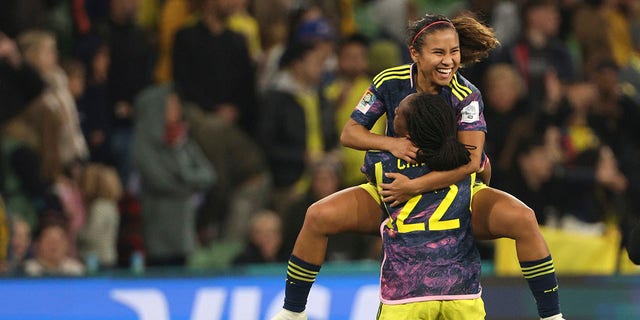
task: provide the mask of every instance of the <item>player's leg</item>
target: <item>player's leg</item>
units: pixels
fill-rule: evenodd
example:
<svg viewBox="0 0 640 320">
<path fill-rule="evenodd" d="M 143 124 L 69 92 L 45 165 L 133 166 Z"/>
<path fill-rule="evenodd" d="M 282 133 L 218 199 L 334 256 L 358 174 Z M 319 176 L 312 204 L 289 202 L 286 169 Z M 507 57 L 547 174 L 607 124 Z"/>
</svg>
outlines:
<svg viewBox="0 0 640 320">
<path fill-rule="evenodd" d="M 561 319 L 557 280 L 552 259 L 545 240 L 540 231 L 534 212 L 522 202 L 508 193 L 488 187 L 482 187 L 474 191 L 472 202 L 472 226 L 476 239 L 494 239 L 503 237 L 510 238 L 515 240 L 518 259 L 524 276 L 527 281 L 536 301 L 540 317 L 545 318 L 560 315 L 557 319 Z"/>
<path fill-rule="evenodd" d="M 284 308 L 274 319 L 306 319 L 306 317 L 296 317 L 290 312 L 299 313 L 305 310 L 308 295 L 317 274 L 325 258 L 328 239 L 328 236 L 348 231 L 353 232 L 371 233 L 379 230 L 382 212 L 379 202 L 374 197 L 371 192 L 375 192 L 375 189 L 368 191 L 364 188 L 359 186 L 346 189 L 333 194 L 315 203 L 308 208 L 303 225 L 299 233 L 290 259 L 288 263 Z M 292 317 L 283 316 L 288 315 Z"/>
<path fill-rule="evenodd" d="M 484 240 L 502 238 L 504 237 L 514 239 L 516 243 L 517 256 L 520 261 L 530 261 L 542 259 L 550 254 L 545 240 L 542 235 L 539 229 L 535 214 L 532 209 L 516 198 L 505 192 L 490 187 L 486 187 L 474 193 L 472 203 L 472 222 L 474 235 L 476 239 Z"/>
</svg>

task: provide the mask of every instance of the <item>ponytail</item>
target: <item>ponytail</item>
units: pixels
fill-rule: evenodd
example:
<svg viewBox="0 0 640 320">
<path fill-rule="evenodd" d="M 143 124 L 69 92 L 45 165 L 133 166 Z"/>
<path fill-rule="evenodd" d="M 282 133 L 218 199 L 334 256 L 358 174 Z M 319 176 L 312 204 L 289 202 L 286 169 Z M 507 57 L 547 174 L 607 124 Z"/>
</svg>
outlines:
<svg viewBox="0 0 640 320">
<path fill-rule="evenodd" d="M 409 102 L 409 107 L 406 112 L 407 127 L 411 141 L 419 148 L 416 158 L 417 162 L 427 164 L 432 170 L 441 171 L 451 170 L 466 164 L 470 161 L 470 153 L 465 146 L 457 140 L 457 123 L 456 116 L 452 107 L 447 104 L 440 96 L 431 94 L 421 93 L 417 93 Z"/>
<path fill-rule="evenodd" d="M 418 158 L 421 158 L 422 154 L 424 156 L 423 161 L 430 169 L 437 171 L 446 171 L 455 169 L 470 162 L 470 152 L 466 149 L 465 145 L 459 142 L 454 136 L 449 136 L 442 144 L 438 150 L 420 150 L 418 153 Z"/>
</svg>

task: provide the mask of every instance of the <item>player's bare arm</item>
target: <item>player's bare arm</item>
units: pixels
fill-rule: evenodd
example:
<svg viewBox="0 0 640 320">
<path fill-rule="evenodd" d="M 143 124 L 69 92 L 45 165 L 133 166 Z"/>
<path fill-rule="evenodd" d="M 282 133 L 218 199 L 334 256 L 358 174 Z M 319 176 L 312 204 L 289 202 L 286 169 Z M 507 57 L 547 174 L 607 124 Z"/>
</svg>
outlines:
<svg viewBox="0 0 640 320">
<path fill-rule="evenodd" d="M 392 137 L 379 135 L 371 132 L 366 128 L 352 119 L 349 119 L 342 131 L 340 139 L 342 144 L 347 147 L 353 148 L 359 150 L 378 150 L 387 151 L 391 153 L 396 157 L 411 163 L 415 163 L 415 159 L 418 148 L 406 137 Z"/>
</svg>

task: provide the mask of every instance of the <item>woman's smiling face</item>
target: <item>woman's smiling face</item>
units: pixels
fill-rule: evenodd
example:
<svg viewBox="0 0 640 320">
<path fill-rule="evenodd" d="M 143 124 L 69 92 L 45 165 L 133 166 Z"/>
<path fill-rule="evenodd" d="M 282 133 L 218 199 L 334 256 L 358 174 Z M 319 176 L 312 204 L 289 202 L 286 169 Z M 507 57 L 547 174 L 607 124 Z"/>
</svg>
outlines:
<svg viewBox="0 0 640 320">
<path fill-rule="evenodd" d="M 423 35 L 424 39 L 419 51 L 414 48 L 411 49 L 411 54 L 413 61 L 418 65 L 418 83 L 426 86 L 422 90 L 429 92 L 436 93 L 440 87 L 447 86 L 460 66 L 461 58 L 459 40 L 457 32 L 452 28 L 445 28 L 432 31 Z"/>
</svg>

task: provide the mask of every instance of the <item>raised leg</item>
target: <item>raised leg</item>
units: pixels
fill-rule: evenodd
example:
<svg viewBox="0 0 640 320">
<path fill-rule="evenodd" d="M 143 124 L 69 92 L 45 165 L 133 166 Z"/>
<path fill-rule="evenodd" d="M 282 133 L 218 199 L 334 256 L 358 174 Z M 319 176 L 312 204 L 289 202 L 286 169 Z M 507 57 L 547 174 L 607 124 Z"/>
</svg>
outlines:
<svg viewBox="0 0 640 320">
<path fill-rule="evenodd" d="M 378 203 L 367 191 L 360 187 L 352 187 L 331 195 L 315 203 L 308 208 L 303 225 L 298 236 L 290 259 L 288 263 L 284 308 L 274 319 L 307 319 L 302 313 L 306 307 L 308 294 L 325 258 L 328 240 L 328 236 L 344 232 L 353 232 L 372 233 L 378 231 L 381 221 L 382 209 Z"/>
<path fill-rule="evenodd" d="M 492 188 L 486 188 L 475 193 L 472 202 L 472 223 L 474 235 L 479 240 L 502 238 L 500 237 L 515 239 L 517 254 L 523 274 L 536 301 L 540 317 L 545 318 L 558 315 L 561 320 L 557 281 L 553 262 L 547 244 L 540 231 L 534 212 L 522 202 L 508 193 Z"/>
</svg>

